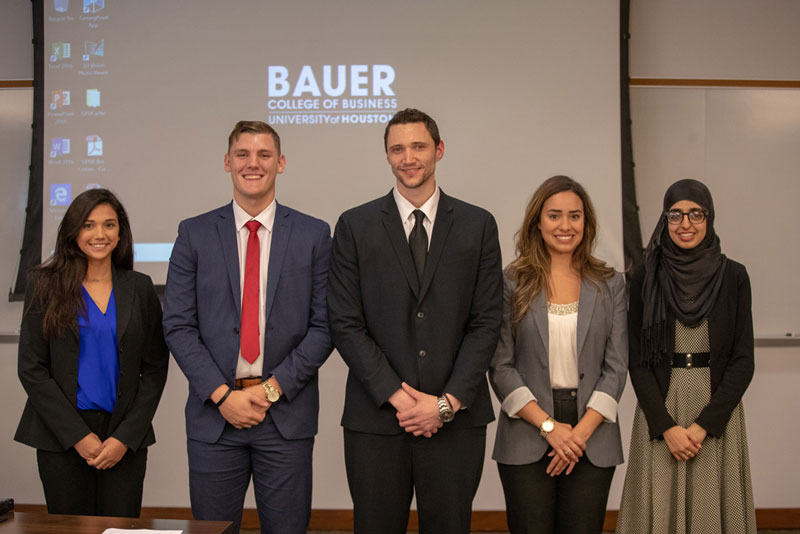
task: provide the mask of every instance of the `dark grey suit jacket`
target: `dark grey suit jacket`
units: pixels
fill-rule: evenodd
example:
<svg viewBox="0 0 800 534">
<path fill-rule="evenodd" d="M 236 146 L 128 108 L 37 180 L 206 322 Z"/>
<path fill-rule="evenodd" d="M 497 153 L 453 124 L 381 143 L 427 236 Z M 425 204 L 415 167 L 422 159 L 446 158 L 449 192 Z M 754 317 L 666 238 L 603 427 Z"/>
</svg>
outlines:
<svg viewBox="0 0 800 534">
<path fill-rule="evenodd" d="M 594 391 L 600 391 L 619 401 L 626 383 L 628 362 L 628 348 L 625 283 L 622 275 L 618 273 L 598 287 L 585 279 L 581 284 L 578 314 L 577 341 L 579 381 L 577 395 L 578 417 L 582 417 L 586 410 L 586 405 Z M 553 400 L 549 368 L 549 341 L 546 302 L 542 292 L 535 297 L 527 314 L 518 325 L 514 333 L 511 327 L 511 299 L 515 286 L 512 281 L 505 279 L 505 312 L 501 337 L 491 364 L 490 381 L 501 402 L 517 388 L 526 387 L 530 389 L 542 409 L 549 414 L 553 415 Z M 540 460 L 548 449 L 548 443 L 539 433 L 539 429 L 520 418 L 511 418 L 501 409 L 493 458 L 500 463 L 515 465 L 529 464 Z M 623 462 L 623 453 L 618 422 L 603 421 L 588 440 L 585 453 L 594 466 L 609 467 Z"/>
<path fill-rule="evenodd" d="M 404 382 L 421 391 L 438 396 L 446 391 L 459 399 L 467 409 L 460 411 L 449 425 L 453 427 L 483 426 L 494 419 L 485 373 L 496 345 L 502 318 L 502 283 L 501 260 L 496 223 L 490 213 L 441 193 L 422 281 L 418 282 L 408 243 L 392 192 L 388 195 L 343 213 L 336 226 L 329 274 L 328 297 L 329 323 L 334 344 L 349 367 L 342 426 L 353 431 L 390 435 L 404 432 L 397 422 L 395 409 L 386 401 Z"/>
<path fill-rule="evenodd" d="M 168 354 L 161 327 L 161 307 L 149 276 L 133 271 L 113 270 L 113 283 L 117 312 L 117 327 L 119 374 L 116 402 L 109 425 L 110 434 L 135 452 L 156 442 L 151 422 L 160 399 L 167 376 Z M 77 333 L 70 332 L 62 338 L 48 340 L 41 334 L 42 311 L 36 306 L 28 308 L 31 296 L 29 291 L 22 321 L 19 346 L 18 367 L 19 378 L 28 396 L 14 439 L 38 449 L 50 451 L 65 451 L 91 432 L 79 413 L 77 407 L 77 395 L 79 340 Z"/>
</svg>

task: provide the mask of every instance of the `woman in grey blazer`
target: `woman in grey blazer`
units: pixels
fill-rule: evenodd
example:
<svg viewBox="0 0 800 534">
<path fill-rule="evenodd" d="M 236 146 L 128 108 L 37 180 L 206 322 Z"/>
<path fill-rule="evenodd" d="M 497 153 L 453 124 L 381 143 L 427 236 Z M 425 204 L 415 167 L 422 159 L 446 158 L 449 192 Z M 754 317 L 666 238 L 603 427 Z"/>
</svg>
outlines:
<svg viewBox="0 0 800 534">
<path fill-rule="evenodd" d="M 150 277 L 133 271 L 132 235 L 124 208 L 109 190 L 96 189 L 83 192 L 71 203 L 59 227 L 54 254 L 48 261 L 31 270 L 20 332 L 18 374 L 28 398 L 14 439 L 37 449 L 38 466 L 49 513 L 139 517 L 148 446 L 156 442 L 151 423 L 167 377 L 168 355 L 161 325 L 161 308 Z"/>
<path fill-rule="evenodd" d="M 500 340 L 490 367 L 490 381 L 502 404 L 493 456 L 497 462 L 506 501 L 508 522 L 511 533 L 601 533 L 608 494 L 615 467 L 623 461 L 616 406 L 625 386 L 628 360 L 624 277 L 591 254 L 596 235 L 596 220 L 590 199 L 581 185 L 566 176 L 555 176 L 543 182 L 529 201 L 522 227 L 516 235 L 517 257 L 505 270 L 504 317 Z"/>
</svg>

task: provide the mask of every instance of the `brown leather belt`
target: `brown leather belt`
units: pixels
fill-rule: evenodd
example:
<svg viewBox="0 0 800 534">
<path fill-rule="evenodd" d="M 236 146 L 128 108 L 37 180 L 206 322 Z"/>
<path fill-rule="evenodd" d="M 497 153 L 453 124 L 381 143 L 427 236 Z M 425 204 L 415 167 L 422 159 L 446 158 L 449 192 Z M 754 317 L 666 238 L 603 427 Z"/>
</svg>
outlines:
<svg viewBox="0 0 800 534">
<path fill-rule="evenodd" d="M 246 378 L 239 378 L 235 380 L 235 389 L 242 389 L 256 385 L 261 385 L 263 381 L 261 377 L 248 377 Z"/>
<path fill-rule="evenodd" d="M 710 353 L 706 352 L 704 353 L 676 353 L 673 355 L 672 368 L 678 368 L 709 367 Z"/>
</svg>

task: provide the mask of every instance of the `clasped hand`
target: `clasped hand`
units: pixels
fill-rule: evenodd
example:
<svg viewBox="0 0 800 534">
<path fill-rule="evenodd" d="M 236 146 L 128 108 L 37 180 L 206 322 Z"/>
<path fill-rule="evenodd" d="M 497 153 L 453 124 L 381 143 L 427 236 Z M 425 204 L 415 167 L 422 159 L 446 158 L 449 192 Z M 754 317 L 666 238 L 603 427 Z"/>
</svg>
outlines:
<svg viewBox="0 0 800 534">
<path fill-rule="evenodd" d="M 262 385 L 255 385 L 239 390 L 232 391 L 226 400 L 219 406 L 219 410 L 224 419 L 237 429 L 250 428 L 259 424 L 265 419 L 266 413 L 272 404 L 266 399 Z"/>
<path fill-rule="evenodd" d="M 402 381 L 401 387 L 389 399 L 390 403 L 395 407 L 399 424 L 405 431 L 417 436 L 432 437 L 443 425 L 439 415 L 438 397 L 421 392 Z M 454 405 L 453 409 L 457 411 L 460 406 L 454 397 L 449 397 Z"/>
<path fill-rule="evenodd" d="M 546 472 L 552 477 L 559 475 L 566 469 L 566 474 L 569 475 L 574 468 L 586 447 L 586 439 L 577 433 L 570 424 L 564 423 L 556 422 L 553 430 L 546 436 L 546 440 L 552 449 L 547 455 L 553 458 L 547 468 Z"/>
<path fill-rule="evenodd" d="M 664 439 L 671 453 L 676 460 L 681 461 L 686 461 L 697 455 L 707 434 L 705 430 L 701 426 L 696 423 L 692 423 L 688 428 L 684 428 L 678 425 L 672 427 L 663 433 Z"/>
<path fill-rule="evenodd" d="M 94 433 L 90 433 L 75 444 L 74 447 L 76 451 L 86 461 L 88 465 L 102 470 L 109 469 L 115 466 L 122 458 L 127 450 L 127 446 L 112 436 L 101 442 L 98 436 Z"/>
</svg>

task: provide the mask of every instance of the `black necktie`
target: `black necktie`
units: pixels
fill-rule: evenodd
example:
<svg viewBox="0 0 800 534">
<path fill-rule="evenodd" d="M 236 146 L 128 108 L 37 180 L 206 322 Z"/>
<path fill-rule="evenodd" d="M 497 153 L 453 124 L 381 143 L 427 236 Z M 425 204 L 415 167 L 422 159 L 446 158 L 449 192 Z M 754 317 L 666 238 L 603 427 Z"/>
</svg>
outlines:
<svg viewBox="0 0 800 534">
<path fill-rule="evenodd" d="M 412 256 L 414 261 L 419 282 L 421 283 L 428 249 L 428 237 L 423 222 L 425 215 L 421 210 L 414 210 L 413 215 L 417 219 L 409 237 L 409 244 Z"/>
</svg>

